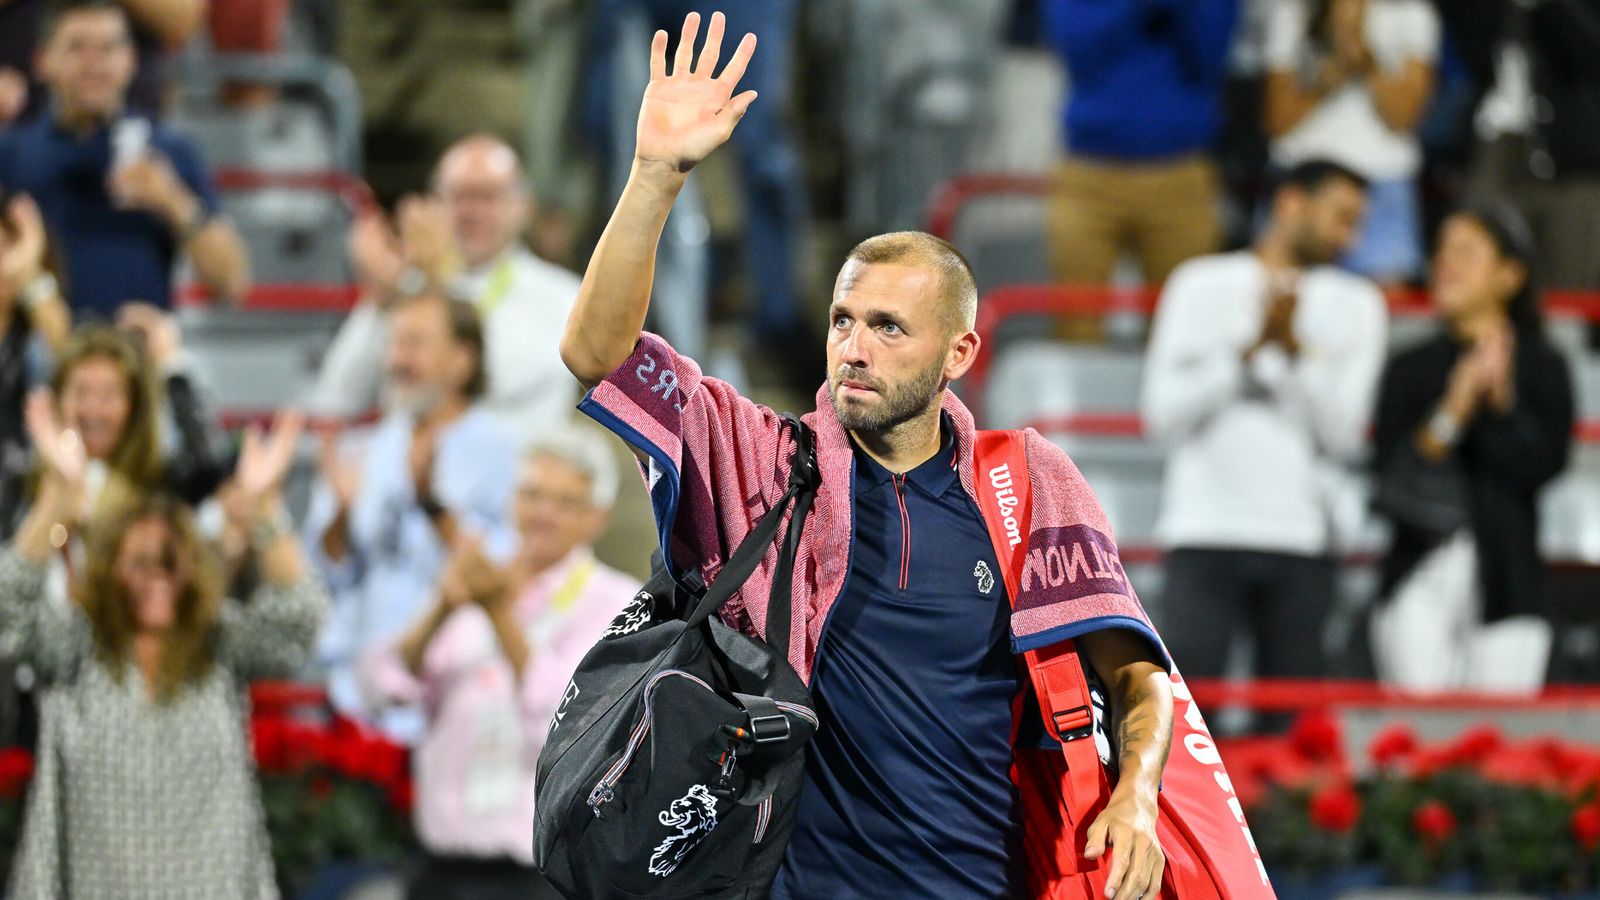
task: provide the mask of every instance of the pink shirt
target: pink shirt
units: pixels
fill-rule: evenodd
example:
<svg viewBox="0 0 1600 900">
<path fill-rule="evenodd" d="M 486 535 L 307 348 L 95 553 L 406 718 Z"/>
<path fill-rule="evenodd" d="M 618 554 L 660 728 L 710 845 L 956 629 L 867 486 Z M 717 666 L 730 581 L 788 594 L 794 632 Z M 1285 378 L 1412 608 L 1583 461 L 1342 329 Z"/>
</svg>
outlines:
<svg viewBox="0 0 1600 900">
<path fill-rule="evenodd" d="M 425 651 L 421 674 L 411 672 L 400 657 L 398 640 L 382 645 L 362 659 L 359 674 L 363 691 L 378 704 L 421 704 L 428 718 L 427 730 L 412 759 L 416 788 L 415 822 L 422 844 L 434 853 L 487 857 L 510 857 L 531 866 L 535 792 L 534 773 L 550 720 L 578 663 L 641 586 L 636 579 L 596 562 L 588 548 L 580 548 L 528 584 L 516 601 L 515 614 L 529 642 L 530 658 L 521 683 L 517 685 L 486 612 L 476 606 L 462 606 L 447 619 Z"/>
</svg>

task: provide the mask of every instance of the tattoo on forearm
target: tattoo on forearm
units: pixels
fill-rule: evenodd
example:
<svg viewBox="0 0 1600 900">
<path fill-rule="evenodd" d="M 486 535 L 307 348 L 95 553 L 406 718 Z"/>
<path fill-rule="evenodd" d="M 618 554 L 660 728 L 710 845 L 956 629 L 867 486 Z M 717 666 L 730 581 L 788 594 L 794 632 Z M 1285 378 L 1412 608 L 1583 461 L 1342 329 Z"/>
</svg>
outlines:
<svg viewBox="0 0 1600 900">
<path fill-rule="evenodd" d="M 1156 771 L 1163 769 L 1167 760 L 1170 741 L 1160 735 L 1171 736 L 1171 721 L 1163 723 L 1159 710 L 1145 703 L 1152 696 L 1147 685 L 1140 684 L 1122 692 L 1122 713 L 1118 731 L 1119 765 L 1124 771 L 1141 762 L 1148 764 L 1153 762 Z M 1154 760 L 1145 754 L 1155 754 Z"/>
</svg>

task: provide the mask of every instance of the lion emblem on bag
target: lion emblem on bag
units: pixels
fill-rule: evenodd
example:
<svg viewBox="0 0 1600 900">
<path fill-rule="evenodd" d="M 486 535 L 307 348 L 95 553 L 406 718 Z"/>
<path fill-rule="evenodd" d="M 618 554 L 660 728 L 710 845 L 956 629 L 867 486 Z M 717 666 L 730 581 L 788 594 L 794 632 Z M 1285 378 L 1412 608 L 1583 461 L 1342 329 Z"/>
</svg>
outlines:
<svg viewBox="0 0 1600 900">
<path fill-rule="evenodd" d="M 618 637 L 634 633 L 650 621 L 652 609 L 652 598 L 650 594 L 641 590 L 613 621 L 602 634 L 601 638 Z"/>
<path fill-rule="evenodd" d="M 678 829 L 678 833 L 668 836 L 655 849 L 649 865 L 649 873 L 663 877 L 673 874 L 686 856 L 717 826 L 716 800 L 705 785 L 693 785 L 685 796 L 671 803 L 668 810 L 658 814 L 658 821 L 663 825 Z"/>
</svg>

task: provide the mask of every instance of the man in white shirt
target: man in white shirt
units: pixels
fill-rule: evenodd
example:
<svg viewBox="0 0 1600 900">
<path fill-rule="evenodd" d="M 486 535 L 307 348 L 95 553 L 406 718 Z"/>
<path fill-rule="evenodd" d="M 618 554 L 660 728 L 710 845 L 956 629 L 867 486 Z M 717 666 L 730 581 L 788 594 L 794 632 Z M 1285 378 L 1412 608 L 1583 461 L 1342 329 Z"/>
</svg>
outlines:
<svg viewBox="0 0 1600 900">
<path fill-rule="evenodd" d="M 1332 267 L 1358 233 L 1366 202 L 1362 177 L 1334 163 L 1311 160 L 1290 170 L 1274 191 L 1271 220 L 1252 249 L 1197 258 L 1180 266 L 1166 284 L 1156 316 L 1143 389 L 1142 412 L 1148 433 L 1170 446 L 1158 533 L 1167 550 L 1162 632 L 1189 676 L 1221 676 L 1233 636 L 1242 627 L 1252 629 L 1257 673 L 1267 678 L 1322 675 L 1321 633 L 1337 594 L 1330 492 L 1338 464 L 1361 450 L 1385 347 L 1386 311 L 1382 295 L 1368 279 Z"/>
<path fill-rule="evenodd" d="M 396 229 L 379 213 L 358 218 L 351 236 L 351 254 L 362 289 L 361 301 L 345 321 L 323 364 L 315 397 L 317 411 L 330 415 L 354 417 L 377 405 L 393 300 L 432 290 L 473 302 L 485 326 L 489 383 L 486 406 L 521 446 L 566 419 L 578 398 L 577 385 L 559 359 L 558 340 L 580 284 L 576 275 L 534 256 L 521 241 L 532 207 L 520 161 L 509 145 L 489 135 L 475 135 L 457 142 L 440 158 L 429 197 L 407 196 L 396 209 Z"/>
</svg>

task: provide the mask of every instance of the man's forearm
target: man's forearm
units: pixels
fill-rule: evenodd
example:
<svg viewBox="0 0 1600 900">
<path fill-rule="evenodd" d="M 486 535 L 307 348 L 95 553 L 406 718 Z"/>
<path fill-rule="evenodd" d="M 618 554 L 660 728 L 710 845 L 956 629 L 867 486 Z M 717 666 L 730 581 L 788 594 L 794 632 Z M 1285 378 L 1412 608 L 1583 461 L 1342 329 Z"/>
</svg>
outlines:
<svg viewBox="0 0 1600 900">
<path fill-rule="evenodd" d="M 441 604 L 436 604 L 420 622 L 405 636 L 399 648 L 400 657 L 407 669 L 415 675 L 421 675 L 427 648 L 436 634 L 453 610 Z"/>
<path fill-rule="evenodd" d="M 1126 673 L 1114 689 L 1117 695 L 1114 707 L 1122 711 L 1118 725 L 1119 771 L 1118 792 L 1146 792 L 1153 797 L 1158 790 L 1170 747 L 1173 723 L 1173 704 L 1170 684 L 1164 672 L 1153 666 L 1137 666 L 1135 671 Z"/>
<path fill-rule="evenodd" d="M 569 369 L 586 387 L 594 386 L 632 354 L 643 326 L 651 294 L 658 244 L 668 215 L 687 175 L 658 165 L 636 161 L 625 189 L 592 256 L 561 342 L 561 357 Z"/>
<path fill-rule="evenodd" d="M 234 228 L 224 220 L 214 219 L 205 224 L 189 239 L 187 250 L 198 277 L 215 296 L 237 302 L 242 301 L 249 287 L 250 276 L 248 259 L 241 240 Z"/>
</svg>

